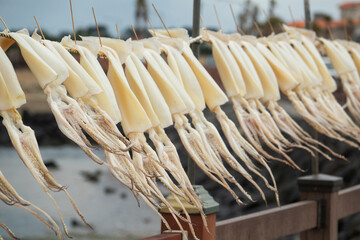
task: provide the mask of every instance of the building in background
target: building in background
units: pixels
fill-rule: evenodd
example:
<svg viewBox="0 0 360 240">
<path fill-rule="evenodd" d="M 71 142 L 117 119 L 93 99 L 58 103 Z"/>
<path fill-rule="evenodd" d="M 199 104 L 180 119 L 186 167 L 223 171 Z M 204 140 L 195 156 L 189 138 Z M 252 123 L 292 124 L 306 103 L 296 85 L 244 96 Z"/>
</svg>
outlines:
<svg viewBox="0 0 360 240">
<path fill-rule="evenodd" d="M 330 38 L 330 31 L 334 38 L 345 39 L 348 37 L 355 41 L 360 41 L 360 1 L 350 2 L 343 3 L 339 5 L 339 9 L 341 13 L 341 19 L 336 20 L 332 19 L 329 15 L 322 13 L 316 13 L 312 20 L 312 25 L 313 29 L 317 34 L 319 36 Z M 303 28 L 305 27 L 305 21 L 294 21 L 287 25 L 291 26 Z"/>
<path fill-rule="evenodd" d="M 346 2 L 348 3 L 344 3 L 339 6 L 341 13 L 341 19 L 359 19 L 360 17 L 360 2 Z"/>
</svg>

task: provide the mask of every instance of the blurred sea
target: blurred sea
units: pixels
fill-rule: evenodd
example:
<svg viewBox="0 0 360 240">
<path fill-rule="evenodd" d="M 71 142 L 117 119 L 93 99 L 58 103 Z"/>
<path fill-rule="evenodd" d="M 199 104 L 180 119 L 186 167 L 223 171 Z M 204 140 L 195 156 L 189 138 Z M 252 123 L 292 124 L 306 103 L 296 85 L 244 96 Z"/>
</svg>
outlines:
<svg viewBox="0 0 360 240">
<path fill-rule="evenodd" d="M 61 146 L 57 147 L 40 147 L 44 162 L 51 165 L 50 171 L 60 184 L 68 186 L 68 191 L 88 222 L 93 227 L 94 231 L 84 226 L 81 219 L 77 216 L 64 192 L 53 193 L 61 209 L 70 233 L 76 239 L 107 239 L 130 240 L 157 234 L 160 227 L 160 221 L 156 214 L 142 201 L 140 209 L 130 190 L 118 182 L 110 173 L 105 166 L 98 165 L 90 160 L 78 147 L 68 146 Z M 43 209 L 61 226 L 55 206 L 39 185 L 33 178 L 12 147 L 0 147 L 0 169 L 7 179 L 14 187 L 20 196 Z M 16 236 L 22 239 L 57 239 L 55 235 L 33 216 L 22 209 L 6 205 L 0 201 L 0 220 L 13 230 Z M 0 228 L 0 235 L 7 239 L 8 235 L 4 230 Z"/>
</svg>

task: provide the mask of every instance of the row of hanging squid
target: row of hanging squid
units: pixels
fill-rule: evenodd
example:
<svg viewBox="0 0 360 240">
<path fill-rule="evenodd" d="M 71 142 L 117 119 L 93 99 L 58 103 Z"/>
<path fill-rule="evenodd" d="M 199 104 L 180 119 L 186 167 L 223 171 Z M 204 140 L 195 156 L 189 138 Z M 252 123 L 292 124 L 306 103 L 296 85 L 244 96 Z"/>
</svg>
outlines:
<svg viewBox="0 0 360 240">
<path fill-rule="evenodd" d="M 195 237 L 194 229 L 183 202 L 188 202 L 198 209 L 206 226 L 206 217 L 203 211 L 202 204 L 184 170 L 176 148 L 167 135 L 165 129 L 170 126 L 174 126 L 184 147 L 197 166 L 212 180 L 224 187 L 234 198 L 238 204 L 243 204 L 244 198 L 255 201 L 225 166 L 225 163 L 236 171 L 258 190 L 262 198 L 266 202 L 265 193 L 253 179 L 253 175 L 259 176 L 265 186 L 273 192 L 276 200 L 280 204 L 275 179 L 268 164 L 270 160 L 280 161 L 303 172 L 287 153 L 294 148 L 304 149 L 312 155 L 319 154 L 330 160 L 334 158 L 346 159 L 305 132 L 278 103 L 281 91 L 291 102 L 298 113 L 318 132 L 356 148 L 360 148 L 360 130 L 356 123 L 360 122 L 360 45 L 351 41 L 332 41 L 316 37 L 314 32 L 284 26 L 285 32 L 259 38 L 237 34 L 228 34 L 201 29 L 201 40 L 211 45 L 213 57 L 225 91 L 223 91 L 194 55 L 190 47 L 191 40 L 185 29 L 151 30 L 152 38 L 137 40 L 124 40 L 108 38 L 82 37 L 82 41 L 74 41 L 68 36 L 57 42 L 43 39 L 35 32 L 31 37 L 27 30 L 12 32 L 6 30 L 0 34 L 0 113 L 13 145 L 26 166 L 56 207 L 64 233 L 69 236 L 61 211 L 51 192 L 64 192 L 68 197 L 75 211 L 86 225 L 90 227 L 63 185 L 56 181 L 43 162 L 33 129 L 24 125 L 17 109 L 26 103 L 26 99 L 13 67 L 5 52 L 13 43 L 19 47 L 23 58 L 46 95 L 51 110 L 62 133 L 80 147 L 88 157 L 98 164 L 105 165 L 116 179 L 130 189 L 140 205 L 140 198 L 157 214 L 170 230 L 169 224 L 157 210 L 161 207 L 167 207 L 183 232 L 181 221 L 188 223 L 191 232 Z M 43 210 L 20 197 L 0 171 L 0 199 L 6 204 L 20 207 L 31 213 L 63 239 L 62 232 L 56 222 Z M 346 106 L 351 117 L 336 100 L 333 94 L 337 87 L 319 52 L 328 56 L 341 80 L 347 99 Z M 169 203 L 159 188 L 160 182 L 167 188 L 181 207 L 182 214 Z M 238 121 L 238 127 L 221 108 L 227 101 L 231 102 Z M 226 139 L 222 139 L 219 130 L 205 116 L 203 112 L 207 106 L 215 116 Z M 98 60 L 99 56 L 108 60 L 106 74 Z M 95 152 L 104 149 L 106 159 L 101 159 Z M 10 229 L 0 222 L 0 226 L 16 239 Z M 263 167 L 269 174 L 269 180 L 260 173 Z M 74 53 L 80 57 L 78 62 L 74 57 Z M 271 149 L 272 153 L 266 152 L 264 147 Z"/>
</svg>

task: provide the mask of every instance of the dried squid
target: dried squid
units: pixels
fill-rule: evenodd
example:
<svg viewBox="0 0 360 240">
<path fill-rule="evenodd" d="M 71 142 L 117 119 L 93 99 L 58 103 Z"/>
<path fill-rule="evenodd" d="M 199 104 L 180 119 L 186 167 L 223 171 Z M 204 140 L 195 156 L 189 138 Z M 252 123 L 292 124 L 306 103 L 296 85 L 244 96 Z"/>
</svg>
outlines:
<svg viewBox="0 0 360 240">
<path fill-rule="evenodd" d="M 252 200 L 251 196 L 240 186 L 232 175 L 227 171 L 222 162 L 219 152 L 215 152 L 212 146 L 208 142 L 209 135 L 204 130 L 210 126 L 200 122 L 205 120 L 203 119 L 197 119 L 199 115 L 195 112 L 195 104 L 187 93 L 182 84 L 171 69 L 160 55 L 160 47 L 154 39 L 148 39 L 144 44 L 144 58 L 146 61 L 148 70 L 155 81 L 169 106 L 173 119 L 175 123 L 175 127 L 185 148 L 195 162 L 209 177 L 223 186 L 230 192 L 239 204 L 243 203 L 229 186 L 226 180 L 236 185 L 248 198 Z M 187 113 L 197 118 L 192 120 L 195 126 L 195 130 L 190 124 L 185 114 Z"/>
<path fill-rule="evenodd" d="M 212 45 L 214 59 L 226 91 L 232 102 L 238 119 L 245 133 L 249 140 L 259 152 L 267 158 L 283 162 L 301 170 L 286 153 L 290 147 L 302 147 L 288 141 L 282 134 L 274 121 L 261 102 L 276 101 L 280 98 L 278 87 L 275 76 L 267 62 L 261 56 L 251 45 L 246 42 L 242 43 L 249 58 L 247 62 L 243 62 L 245 54 L 240 55 L 240 48 L 236 46 L 235 42 L 232 46 L 232 53 L 226 44 L 226 35 L 219 33 L 211 32 L 206 30 L 202 33 L 203 38 L 207 39 Z M 272 156 L 263 150 L 260 140 L 264 142 L 269 148 L 283 156 L 287 161 Z M 239 64 L 244 66 L 242 67 L 247 70 L 247 76 L 253 79 L 246 79 L 248 84 L 245 83 Z M 249 73 L 249 66 L 253 65 L 257 69 Z M 256 71 L 259 76 L 256 80 Z M 262 98 L 260 102 L 258 98 Z"/>
<path fill-rule="evenodd" d="M 329 148 L 323 144 L 313 138 L 296 123 L 276 101 L 272 100 L 271 101 L 267 101 L 266 105 L 270 112 L 274 120 L 281 130 L 288 135 L 299 145 L 296 146 L 304 145 L 304 149 L 308 151 L 311 149 L 310 153 L 314 156 L 313 152 L 317 152 L 319 153 L 331 161 L 331 157 L 329 155 L 319 148 L 319 146 L 329 152 L 336 157 L 343 158 L 342 156 L 334 152 Z M 255 42 L 249 39 L 249 43 L 245 43 L 251 48 L 255 47 L 258 51 L 268 63 L 268 64 L 272 69 L 273 73 L 272 76 L 275 76 L 275 81 L 277 81 L 279 87 L 282 92 L 288 92 L 289 89 L 293 89 L 299 87 L 300 83 L 282 73 L 280 64 L 277 58 L 274 53 L 269 50 L 271 44 L 267 40 L 263 38 Z M 268 45 L 269 49 L 263 43 L 264 41 Z M 252 59 L 256 59 L 255 55 L 253 55 Z M 256 67 L 260 68 L 259 63 Z"/>
<path fill-rule="evenodd" d="M 197 77 L 202 89 L 204 94 L 205 100 L 210 110 L 214 112 L 230 145 L 232 149 L 245 164 L 250 170 L 262 178 L 267 186 L 271 189 L 275 191 L 278 201 L 278 197 L 275 180 L 263 156 L 258 153 L 251 144 L 250 144 L 243 138 L 233 122 L 228 118 L 220 106 L 226 102 L 227 100 L 226 96 L 213 79 L 201 64 L 195 57 L 187 44 L 186 44 L 183 50 L 183 55 L 191 67 Z M 270 175 L 274 184 L 274 187 L 270 186 L 265 178 L 257 171 L 256 167 L 245 153 L 244 150 L 266 168 Z"/>
<path fill-rule="evenodd" d="M 132 89 L 139 99 L 143 106 L 147 106 L 145 110 L 148 114 L 153 116 L 151 119 L 153 127 L 148 130 L 149 137 L 155 146 L 162 167 L 164 167 L 175 179 L 181 187 L 185 194 L 188 202 L 196 206 L 200 212 L 204 222 L 205 226 L 207 226 L 206 218 L 202 208 L 202 205 L 195 192 L 183 168 L 178 154 L 175 147 L 164 130 L 164 128 L 172 125 L 171 113 L 159 89 L 144 65 L 137 56 L 132 53 L 125 62 L 127 78 Z"/>
<path fill-rule="evenodd" d="M 89 226 L 71 198 L 65 187 L 56 182 L 54 178 L 48 170 L 43 162 L 34 132 L 31 128 L 24 125 L 20 115 L 16 109 L 18 108 L 26 102 L 25 96 L 18 81 L 14 68 L 2 49 L 0 51 L 0 59 L 1 63 L 0 68 L 0 97 L 1 99 L 0 114 L 3 118 L 3 123 L 7 130 L 13 145 L 14 146 L 23 162 L 35 179 L 42 187 L 44 191 L 51 199 L 55 205 L 64 228 L 66 234 L 68 234 L 60 209 L 54 197 L 50 194 L 49 190 L 57 192 L 60 191 L 64 191 L 74 208 L 85 224 Z"/>
<path fill-rule="evenodd" d="M 109 59 L 108 77 L 116 95 L 117 101 L 122 114 L 122 124 L 125 134 L 140 151 L 132 151 L 133 170 L 139 171 L 136 177 L 139 179 L 132 180 L 139 191 L 147 200 L 145 202 L 150 203 L 156 207 L 160 206 L 154 203 L 156 198 L 167 207 L 177 222 L 181 230 L 183 230 L 181 225 L 179 219 L 189 223 L 190 229 L 194 232 L 189 216 L 179 198 L 189 199 L 188 191 L 181 191 L 172 181 L 169 175 L 165 170 L 163 162 L 159 159 L 155 151 L 148 145 L 144 132 L 148 131 L 154 142 L 154 138 L 158 138 L 161 131 L 158 127 L 160 122 L 154 111 L 141 82 L 139 74 L 131 58 L 128 57 L 125 62 L 127 76 L 125 76 L 120 59 L 116 52 L 107 46 L 101 47 L 91 41 L 86 42 L 85 38 L 82 44 L 89 48 L 98 46 L 98 51 Z M 156 181 L 158 178 L 174 195 L 175 199 L 181 207 L 181 209 L 185 214 L 186 218 L 182 217 L 167 201 L 160 191 Z M 160 144 L 159 140 L 157 139 L 155 145 Z M 195 197 L 190 195 L 192 201 Z M 141 183 L 141 186 L 136 185 Z"/>
<path fill-rule="evenodd" d="M 335 98 L 331 93 L 336 85 L 325 67 L 322 71 L 317 70 L 323 65 L 320 55 L 314 52 L 314 47 L 310 41 L 303 41 L 304 45 L 300 42 L 290 41 L 287 35 L 283 34 L 274 37 L 274 41 L 269 40 L 267 45 L 277 58 L 279 62 L 279 66 L 278 71 L 288 79 L 292 79 L 298 82 L 298 86 L 294 88 L 289 88 L 284 92 L 293 104 L 295 108 L 311 126 L 321 133 L 335 139 L 345 142 L 354 147 L 358 147 L 358 140 L 359 129 L 350 118 L 338 103 Z M 339 155 L 334 156 L 341 157 Z"/>
<path fill-rule="evenodd" d="M 347 41 L 341 40 L 331 41 L 323 39 L 319 39 L 323 46 L 323 49 L 325 53 L 329 58 L 334 68 L 341 80 L 344 91 L 347 97 L 346 107 L 347 107 L 351 114 L 358 123 L 360 123 L 360 80 L 359 76 L 360 64 L 360 47 L 358 43 L 351 41 Z"/>
<path fill-rule="evenodd" d="M 171 38 L 169 36 L 169 32 L 162 30 L 156 30 L 156 32 L 151 31 L 152 34 L 165 44 L 172 46 L 182 55 L 190 67 L 191 68 L 185 68 L 186 71 L 194 73 L 195 78 L 190 76 L 183 82 L 185 88 L 194 101 L 201 95 L 197 95 L 197 90 L 191 87 L 195 84 L 191 80 L 195 80 L 199 82 L 203 96 L 202 96 L 210 110 L 215 113 L 223 131 L 232 149 L 245 164 L 249 170 L 253 172 L 264 180 L 266 186 L 275 191 L 277 197 L 276 184 L 270 169 L 265 160 L 240 134 L 236 126 L 227 116 L 224 111 L 222 111 L 221 106 L 228 101 L 226 96 L 203 66 L 194 55 L 189 46 L 189 38 L 186 29 L 174 29 L 170 30 Z M 261 175 L 257 168 L 246 153 L 247 153 L 260 162 L 269 172 L 274 183 L 275 188 L 269 184 L 266 178 Z M 230 158 L 224 158 L 235 170 L 241 171 L 241 166 Z M 183 70 L 183 76 L 189 75 Z M 173 65 L 174 72 L 176 72 L 176 67 Z M 179 77 L 181 80 L 181 73 L 178 73 Z"/>
<path fill-rule="evenodd" d="M 84 82 L 78 80 L 74 85 L 70 86 L 68 82 L 74 82 L 72 79 L 76 78 L 73 71 L 69 72 L 67 67 L 62 59 L 38 41 L 24 33 L 19 32 L 17 33 L 9 33 L 10 36 L 15 39 L 26 62 L 46 94 L 48 103 L 62 133 L 78 145 L 91 159 L 100 164 L 104 162 L 91 150 L 95 149 L 88 140 L 83 132 L 84 131 L 90 136 L 102 147 L 115 153 L 128 150 L 127 148 L 123 149 L 118 145 L 114 144 L 114 141 L 109 141 L 109 138 L 114 139 L 120 138 L 121 140 L 126 141 L 123 137 L 111 129 L 109 121 L 105 124 L 109 117 L 105 115 L 105 111 L 101 112 L 94 102 L 88 101 L 84 104 L 80 104 L 74 99 L 67 95 L 67 88 L 74 96 L 84 96 L 85 92 L 90 92 L 90 95 L 99 92 L 99 87 L 93 84 L 92 89 L 88 89 Z M 119 116 L 114 120 L 115 122 L 119 120 Z M 113 108 L 111 104 L 107 108 Z M 86 96 L 80 99 L 85 100 Z M 111 131 L 112 134 L 107 134 Z M 101 126 L 106 129 L 102 129 Z"/>
<path fill-rule="evenodd" d="M 189 113 L 193 122 L 197 128 L 204 128 L 203 130 L 207 136 L 207 140 L 213 151 L 219 153 L 222 158 L 235 170 L 241 174 L 258 189 L 264 201 L 267 202 L 262 191 L 252 178 L 233 156 L 231 154 L 215 128 L 210 122 L 206 120 L 202 112 L 205 107 L 205 99 L 202 93 L 201 87 L 197 79 L 190 66 L 182 55 L 181 52 L 185 46 L 182 40 L 166 39 L 164 46 L 165 52 L 167 57 L 167 61 L 169 65 L 177 75 L 178 79 L 182 80 L 182 83 L 190 96 L 196 105 L 196 110 Z M 174 41 L 177 41 L 180 48 L 177 49 L 168 45 L 174 45 Z M 255 173 L 259 174 L 260 173 L 253 168 L 250 170 L 255 170 Z"/>
<path fill-rule="evenodd" d="M 102 70 L 100 64 L 93 64 L 98 61 L 91 52 L 74 44 L 71 49 L 80 53 L 80 65 L 75 59 L 60 43 L 44 40 L 46 41 L 42 41 L 53 53 L 59 56 L 67 67 L 69 71 L 69 76 L 64 83 L 68 92 L 79 104 L 88 117 L 89 121 L 101 134 L 101 138 L 98 138 L 96 134 L 91 135 L 105 150 L 113 153 L 126 152 L 131 146 L 130 142 L 123 136 L 116 126 L 121 120 L 121 115 L 117 105 L 116 98 L 109 82 L 101 80 L 106 76 L 101 76 Z M 66 45 L 65 42 L 69 41 L 68 38 L 64 38 L 61 44 Z"/>
</svg>

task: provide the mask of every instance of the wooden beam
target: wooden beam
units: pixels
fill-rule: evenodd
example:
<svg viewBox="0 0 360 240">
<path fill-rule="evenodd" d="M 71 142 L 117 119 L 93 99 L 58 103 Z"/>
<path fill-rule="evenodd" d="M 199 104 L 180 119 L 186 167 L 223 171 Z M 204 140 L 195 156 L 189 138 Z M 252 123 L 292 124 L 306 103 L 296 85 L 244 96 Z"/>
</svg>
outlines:
<svg viewBox="0 0 360 240">
<path fill-rule="evenodd" d="M 256 240 L 261 239 L 273 239 L 289 235 L 311 229 L 317 227 L 318 204 L 317 201 L 313 201 L 307 200 L 267 210 L 218 222 L 216 229 L 216 240 L 230 240 L 235 239 L 234 236 L 238 239 Z"/>
<path fill-rule="evenodd" d="M 338 196 L 337 215 L 338 219 L 340 219 L 351 215 L 355 213 L 360 212 L 360 206 L 359 202 L 360 196 L 360 185 L 355 185 L 357 186 L 352 187 L 339 191 Z"/>
<path fill-rule="evenodd" d="M 138 240 L 182 240 L 182 235 L 179 233 L 167 233 L 165 234 L 161 234 L 154 236 L 141 239 Z"/>
</svg>

